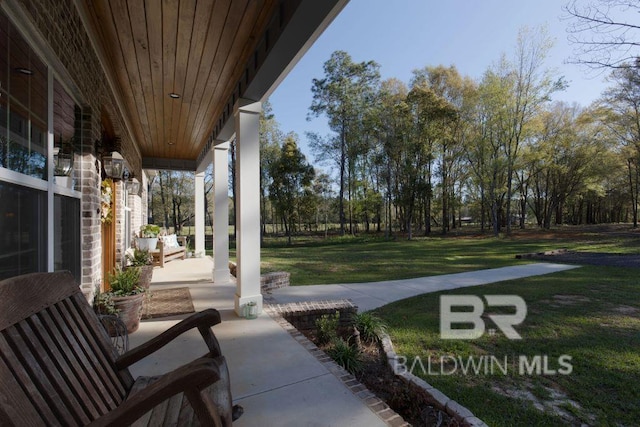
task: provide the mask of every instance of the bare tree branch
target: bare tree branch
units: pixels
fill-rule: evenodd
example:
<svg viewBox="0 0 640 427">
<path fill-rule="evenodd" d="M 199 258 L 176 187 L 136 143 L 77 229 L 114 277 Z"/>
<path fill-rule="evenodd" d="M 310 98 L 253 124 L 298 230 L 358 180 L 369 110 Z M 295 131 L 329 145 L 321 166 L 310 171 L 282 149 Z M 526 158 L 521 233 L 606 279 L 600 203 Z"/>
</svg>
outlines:
<svg viewBox="0 0 640 427">
<path fill-rule="evenodd" d="M 640 27 L 637 23 L 640 19 L 640 3 L 636 1 L 624 0 L 571 0 L 562 8 L 565 13 L 564 19 L 571 21 L 567 27 L 568 39 L 574 46 L 574 55 L 567 62 L 584 65 L 588 68 L 596 70 L 625 68 L 631 66 L 638 66 L 636 61 L 640 54 Z"/>
</svg>

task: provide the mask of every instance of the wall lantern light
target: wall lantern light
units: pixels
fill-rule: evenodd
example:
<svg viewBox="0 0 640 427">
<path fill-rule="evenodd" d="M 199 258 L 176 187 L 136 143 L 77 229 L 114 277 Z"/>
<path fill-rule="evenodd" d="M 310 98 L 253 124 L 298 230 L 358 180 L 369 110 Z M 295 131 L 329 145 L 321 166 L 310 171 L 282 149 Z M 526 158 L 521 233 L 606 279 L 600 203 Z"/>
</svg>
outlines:
<svg viewBox="0 0 640 427">
<path fill-rule="evenodd" d="M 124 171 L 124 160 L 122 156 L 116 151 L 115 151 L 103 157 L 103 165 L 106 175 L 111 178 L 115 180 L 121 179 Z"/>
<path fill-rule="evenodd" d="M 72 153 L 66 153 L 61 151 L 60 147 L 54 147 L 53 151 L 54 169 L 54 176 L 69 176 L 73 170 L 74 157 Z"/>
<path fill-rule="evenodd" d="M 126 191 L 130 194 L 138 195 L 138 193 L 140 189 L 140 183 L 136 178 L 132 178 L 131 180 L 126 181 L 125 185 Z"/>
</svg>

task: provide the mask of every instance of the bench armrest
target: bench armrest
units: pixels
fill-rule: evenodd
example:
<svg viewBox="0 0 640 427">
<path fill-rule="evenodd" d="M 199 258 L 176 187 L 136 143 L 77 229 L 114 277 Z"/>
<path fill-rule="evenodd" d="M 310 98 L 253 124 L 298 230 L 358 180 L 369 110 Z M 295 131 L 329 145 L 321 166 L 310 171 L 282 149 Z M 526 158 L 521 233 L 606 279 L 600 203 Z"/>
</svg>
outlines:
<svg viewBox="0 0 640 427">
<path fill-rule="evenodd" d="M 156 381 L 132 395 L 117 408 L 94 421 L 89 426 L 96 427 L 120 425 L 129 425 L 159 404 L 179 393 L 184 392 L 199 419 L 201 425 L 209 425 L 216 426 L 221 425 L 220 417 L 215 407 L 204 400 L 201 394 L 201 390 L 221 379 L 220 363 L 224 363 L 224 358 L 220 356 L 219 360 L 204 358 L 198 359 L 171 372 L 161 377 Z"/>
<path fill-rule="evenodd" d="M 193 314 L 167 330 L 143 344 L 122 354 L 116 361 L 116 368 L 121 369 L 126 368 L 163 347 L 180 335 L 194 328 L 198 329 L 206 344 L 212 357 L 220 356 L 221 352 L 219 344 L 211 329 L 211 327 L 221 322 L 220 313 L 214 309 L 207 309 L 197 313 Z"/>
</svg>

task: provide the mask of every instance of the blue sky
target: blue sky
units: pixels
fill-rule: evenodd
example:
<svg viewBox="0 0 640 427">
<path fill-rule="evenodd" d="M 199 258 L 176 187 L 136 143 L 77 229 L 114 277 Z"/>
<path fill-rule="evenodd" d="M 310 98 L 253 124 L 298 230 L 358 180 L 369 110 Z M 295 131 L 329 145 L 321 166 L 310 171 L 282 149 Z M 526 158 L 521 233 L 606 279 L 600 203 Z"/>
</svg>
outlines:
<svg viewBox="0 0 640 427">
<path fill-rule="evenodd" d="M 573 48 L 567 40 L 567 21 L 561 20 L 563 0 L 351 0 L 271 96 L 273 110 L 283 132 L 295 131 L 300 137 L 300 144 L 310 163 L 315 163 L 306 141 L 305 132 L 312 131 L 327 134 L 329 130 L 323 117 L 306 120 L 312 100 L 311 90 L 312 78 L 323 78 L 322 66 L 334 51 L 343 50 L 349 53 L 356 62 L 373 60 L 379 63 L 382 79 L 394 77 L 408 83 L 412 70 L 430 65 L 455 65 L 462 74 L 479 79 L 487 68 L 499 59 L 503 52 L 509 56 L 513 53 L 519 29 L 524 26 L 536 27 L 544 24 L 556 42 L 547 61 L 547 67 L 553 68 L 569 82 L 569 89 L 556 95 L 557 99 L 587 106 L 598 97 L 606 86 L 603 75 L 595 75 L 577 65 L 564 63 L 572 54 Z"/>
</svg>

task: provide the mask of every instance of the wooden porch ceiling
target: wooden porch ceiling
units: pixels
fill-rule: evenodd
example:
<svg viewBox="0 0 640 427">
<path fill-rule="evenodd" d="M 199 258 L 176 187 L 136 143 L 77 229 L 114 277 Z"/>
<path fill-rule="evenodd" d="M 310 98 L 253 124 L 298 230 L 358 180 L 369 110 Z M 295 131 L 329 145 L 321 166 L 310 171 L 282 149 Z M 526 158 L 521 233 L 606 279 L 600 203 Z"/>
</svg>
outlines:
<svg viewBox="0 0 640 427">
<path fill-rule="evenodd" d="M 228 101 L 244 76 L 248 64 L 267 28 L 274 19 L 281 19 L 283 5 L 291 8 L 292 2 L 272 0 L 95 0 L 78 2 L 85 5 L 97 42 L 102 48 L 103 61 L 130 126 L 143 157 L 188 160 L 196 159 Z M 177 94 L 180 98 L 173 99 L 170 94 Z"/>
</svg>

